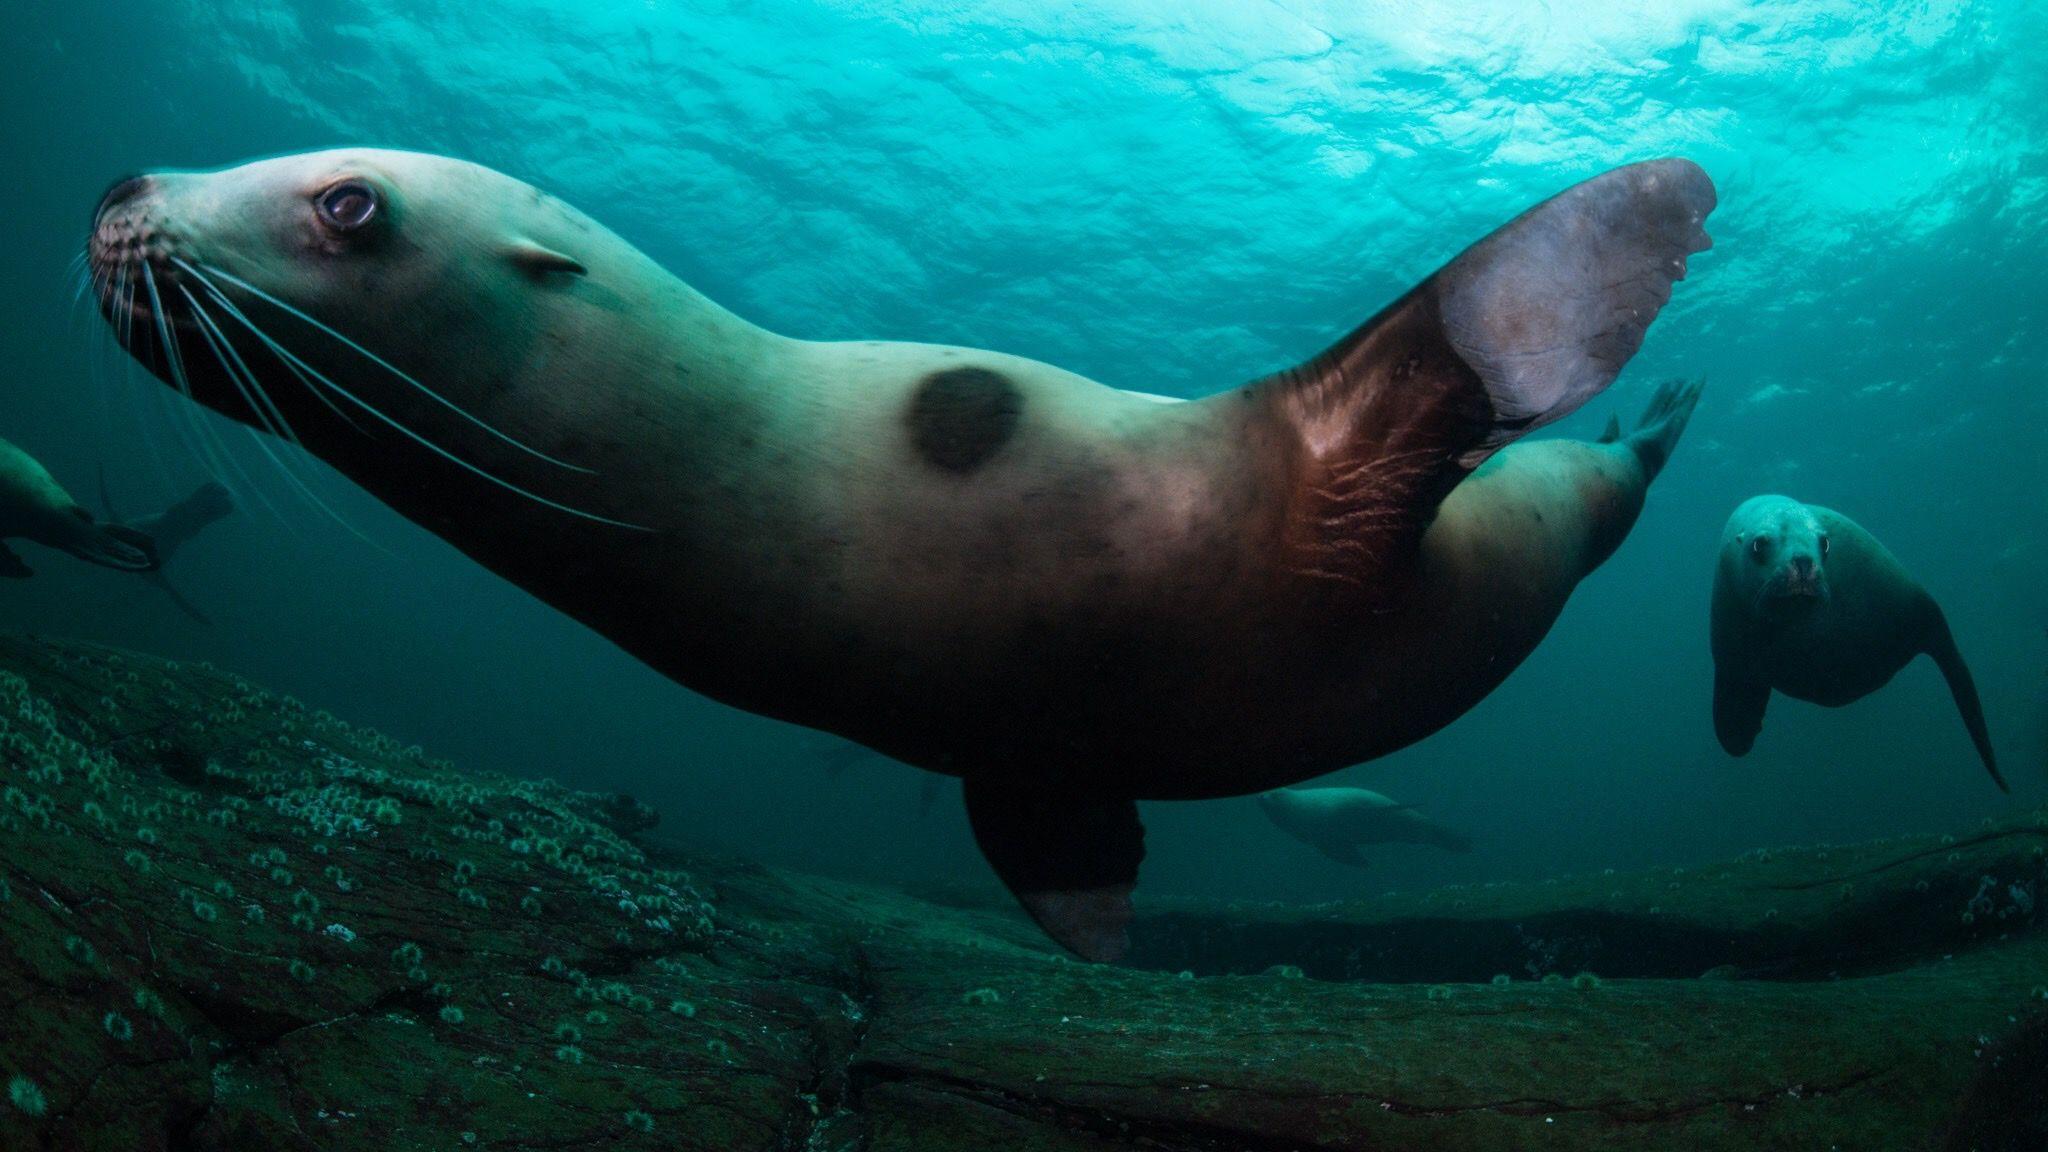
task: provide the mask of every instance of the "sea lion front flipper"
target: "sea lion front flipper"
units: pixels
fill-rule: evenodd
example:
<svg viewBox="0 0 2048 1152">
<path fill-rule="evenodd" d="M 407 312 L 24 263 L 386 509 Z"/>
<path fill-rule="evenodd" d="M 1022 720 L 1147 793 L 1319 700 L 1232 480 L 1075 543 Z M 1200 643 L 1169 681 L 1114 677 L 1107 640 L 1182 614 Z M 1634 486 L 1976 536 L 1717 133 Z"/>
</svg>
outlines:
<svg viewBox="0 0 2048 1152">
<path fill-rule="evenodd" d="M 34 572 L 21 557 L 4 543 L 0 543 L 0 578 L 22 579 L 32 577 Z"/>
<path fill-rule="evenodd" d="M 1384 594 L 1387 574 L 1411 560 L 1439 504 L 1455 485 L 1501 447 L 1573 411 L 1609 385 L 1635 351 L 1693 254 L 1711 246 L 1702 222 L 1715 206 L 1714 186 L 1699 166 L 1678 158 L 1632 164 L 1583 182 L 1530 209 L 1474 245 L 1320 356 L 1242 391 L 1299 437 L 1286 534 L 1289 566 L 1301 575 L 1351 586 L 1370 595 Z"/>
<path fill-rule="evenodd" d="M 1717 665 L 1714 688 L 1713 715 L 1716 734 L 1722 747 L 1730 756 L 1743 757 L 1750 751 L 1761 728 L 1771 693 L 1769 685 L 1735 676 Z"/>
<path fill-rule="evenodd" d="M 2000 790 L 2009 793 L 2010 789 L 1998 767 L 1972 674 L 1957 647 L 1942 610 L 1930 598 L 1927 602 L 1930 618 L 1923 650 L 1934 659 L 1945 677 L 1958 710 L 1985 767 Z"/>
<path fill-rule="evenodd" d="M 1128 947 L 1128 926 L 1132 917 L 1131 895 L 1144 854 L 1143 831 L 1133 799 L 1066 790 L 1053 785 L 1025 787 L 968 778 L 963 787 L 970 825 L 988 862 L 1031 917 L 1059 944 L 1087 960 L 1106 963 L 1120 958 Z"/>
</svg>

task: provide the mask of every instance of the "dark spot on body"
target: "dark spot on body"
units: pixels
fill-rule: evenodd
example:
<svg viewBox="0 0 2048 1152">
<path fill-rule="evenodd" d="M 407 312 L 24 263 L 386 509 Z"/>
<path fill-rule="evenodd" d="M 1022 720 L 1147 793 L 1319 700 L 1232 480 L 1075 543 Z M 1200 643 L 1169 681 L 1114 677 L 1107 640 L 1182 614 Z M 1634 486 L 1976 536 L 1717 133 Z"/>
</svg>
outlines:
<svg viewBox="0 0 2048 1152">
<path fill-rule="evenodd" d="M 918 385 L 905 416 L 916 450 L 930 465 L 945 471 L 964 474 L 977 469 L 991 458 L 1014 436 L 1024 399 L 1012 381 L 1000 373 L 983 368 L 965 367 L 931 373 Z"/>
</svg>

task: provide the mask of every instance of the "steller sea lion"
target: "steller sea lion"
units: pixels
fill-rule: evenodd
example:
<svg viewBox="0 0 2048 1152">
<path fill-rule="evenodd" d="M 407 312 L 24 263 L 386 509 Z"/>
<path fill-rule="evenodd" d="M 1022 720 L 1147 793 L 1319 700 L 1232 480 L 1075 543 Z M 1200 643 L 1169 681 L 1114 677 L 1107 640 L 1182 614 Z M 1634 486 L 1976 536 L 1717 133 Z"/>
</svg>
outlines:
<svg viewBox="0 0 2048 1152">
<path fill-rule="evenodd" d="M 1446 725 L 1499 683 L 1540 640 L 1576 583 L 1620 543 L 1697 395 L 1668 388 L 1644 427 L 1621 443 L 1512 442 L 1576 409 L 1613 381 L 1706 238 L 1715 193 L 1704 171 L 1679 158 L 1631 164 L 1579 184 L 1522 213 L 1306 364 L 1192 402 L 1164 401 L 996 351 L 906 343 L 805 341 L 770 332 L 719 307 L 576 209 L 504 174 L 440 156 L 350 149 L 122 180 L 103 197 L 87 247 L 104 314 L 149 370 L 227 415 L 299 442 L 414 521 L 689 687 L 737 707 L 833 732 L 912 765 L 959 777 L 983 853 L 1030 914 L 1060 943 L 1090 959 L 1121 954 L 1143 842 L 1134 800 L 1255 794 L 1393 751 Z"/>
<path fill-rule="evenodd" d="M 2001 791 L 2010 790 L 1998 767 L 1974 683 L 1940 608 L 1888 549 L 1852 520 L 1832 510 L 1774 494 L 1748 499 L 1735 510 L 1724 529 L 1711 606 L 1711 638 L 1715 667 L 1713 713 L 1717 738 L 1730 755 L 1746 756 L 1759 733 L 1772 691 L 1833 708 L 1849 704 L 1884 686 L 1903 667 L 1924 652 L 1941 670 L 1983 764 Z"/>
<path fill-rule="evenodd" d="M 1472 851 L 1469 838 L 1418 813 L 1412 804 L 1399 803 L 1377 792 L 1351 786 L 1273 790 L 1256 797 L 1262 811 L 1277 827 L 1338 863 L 1362 867 L 1368 863 L 1360 850 L 1363 846 L 1390 843 L 1422 844 L 1461 854 Z"/>
</svg>

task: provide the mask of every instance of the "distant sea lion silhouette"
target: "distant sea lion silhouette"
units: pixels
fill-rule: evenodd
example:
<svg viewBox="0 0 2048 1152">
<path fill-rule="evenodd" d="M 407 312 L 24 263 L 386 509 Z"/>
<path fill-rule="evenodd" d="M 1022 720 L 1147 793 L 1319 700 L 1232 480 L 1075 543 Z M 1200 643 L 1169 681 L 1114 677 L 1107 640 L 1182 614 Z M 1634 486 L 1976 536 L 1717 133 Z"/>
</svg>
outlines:
<svg viewBox="0 0 2048 1152">
<path fill-rule="evenodd" d="M 99 523 L 90 512 L 79 505 L 38 461 L 13 444 L 0 439 L 0 578 L 27 578 L 34 572 L 4 541 L 10 539 L 27 539 L 71 554 L 90 563 L 125 571 L 148 571 L 158 563 L 151 540 L 146 535 L 123 526 Z"/>
<path fill-rule="evenodd" d="M 213 620 L 196 606 L 171 582 L 165 569 L 188 542 L 211 525 L 233 514 L 235 506 L 232 496 L 223 485 L 210 481 L 200 486 L 188 497 L 160 513 L 129 522 L 120 514 L 112 499 L 104 468 L 98 477 L 102 510 L 108 520 L 148 536 L 154 542 L 159 566 L 145 574 L 145 578 L 162 590 L 182 611 L 204 625 L 213 626 Z"/>
<path fill-rule="evenodd" d="M 1924 652 L 1939 666 L 1982 762 L 2001 791 L 2010 791 L 1997 765 L 1974 682 L 1939 606 L 1883 545 L 1853 521 L 1835 511 L 1775 494 L 1745 500 L 1732 514 L 1723 533 L 1711 607 L 1711 637 L 1715 668 L 1713 715 L 1717 737 L 1731 756 L 1746 756 L 1759 733 L 1772 691 L 1833 708 L 1849 704 L 1886 685 L 1899 670 Z"/>
<path fill-rule="evenodd" d="M 1466 836 L 1424 817 L 1410 804 L 1399 803 L 1377 792 L 1351 786 L 1272 790 L 1256 797 L 1260 808 L 1277 827 L 1338 863 L 1363 867 L 1367 862 L 1360 850 L 1363 846 L 1391 843 L 1421 844 L 1459 853 L 1469 852 L 1472 844 Z"/>
<path fill-rule="evenodd" d="M 1699 250 L 1715 192 L 1699 167 L 1677 158 L 1632 164 L 1581 183 L 1519 215 L 1307 364 L 1194 402 L 1164 402 L 1017 357 L 963 347 L 787 339 L 726 312 L 580 212 L 504 174 L 439 156 L 347 149 L 121 181 L 102 198 L 88 247 L 103 310 L 139 361 L 228 416 L 294 438 L 402 513 L 685 685 L 734 706 L 836 733 L 910 764 L 963 778 L 969 819 L 988 860 L 1031 915 L 1060 943 L 1089 959 L 1121 954 L 1144 840 L 1134 800 L 1254 794 L 1381 755 L 1435 732 L 1491 691 L 1540 640 L 1576 583 L 1619 544 L 1692 405 L 1693 390 L 1668 390 L 1642 431 L 1620 444 L 1508 444 L 1578 408 L 1613 381 Z"/>
</svg>

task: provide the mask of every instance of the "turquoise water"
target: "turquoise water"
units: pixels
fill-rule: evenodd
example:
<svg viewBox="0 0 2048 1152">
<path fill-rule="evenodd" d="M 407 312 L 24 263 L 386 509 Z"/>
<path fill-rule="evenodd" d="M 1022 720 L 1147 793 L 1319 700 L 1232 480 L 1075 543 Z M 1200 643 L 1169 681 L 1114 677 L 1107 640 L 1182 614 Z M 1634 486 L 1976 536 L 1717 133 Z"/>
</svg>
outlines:
<svg viewBox="0 0 2048 1152">
<path fill-rule="evenodd" d="M 1525 204 L 1613 164 L 1670 153 L 1700 161 L 1720 187 L 1715 240 L 1614 390 L 1552 432 L 1587 437 L 1670 374 L 1709 380 L 1701 411 L 1630 540 L 1580 591 L 1544 646 L 1499 692 L 1438 738 L 1337 778 L 1407 800 L 1474 838 L 1470 857 L 1390 847 L 1362 879 L 1274 833 L 1248 801 L 1150 806 L 1145 891 L 1313 900 L 1389 888 L 1706 859 L 1758 846 L 1951 827 L 2041 799 L 2048 604 L 2047 422 L 2048 20 L 2027 4 L 1724 3 L 1515 5 L 391 3 L 32 5 L 12 21 L 0 150 L 8 164 L 2 429 L 84 496 L 101 461 L 129 506 L 166 502 L 200 480 L 184 411 L 108 349 L 64 279 L 96 197 L 118 175 L 353 142 L 448 152 L 503 169 L 580 205 L 728 308 L 791 335 L 948 341 L 1034 356 L 1128 389 L 1194 396 L 1300 361 Z M 684 839 L 820 869 L 884 877 L 985 877 L 951 793 L 920 818 L 914 774 L 872 763 L 827 780 L 815 736 L 729 711 L 673 686 L 326 475 L 317 486 L 376 547 L 311 514 L 284 484 L 180 560 L 180 582 L 220 620 L 204 630 L 124 579 L 52 558 L 0 599 L 0 623 L 217 662 L 461 760 L 641 794 Z M 2016 796 L 1987 785 L 1932 665 L 1916 664 L 1880 695 L 1835 712 L 1780 700 L 1749 759 L 1725 758 L 1709 725 L 1706 603 L 1720 524 L 1741 498 L 1772 489 L 1844 510 L 1889 544 L 1943 602 L 1976 675 Z"/>
</svg>

